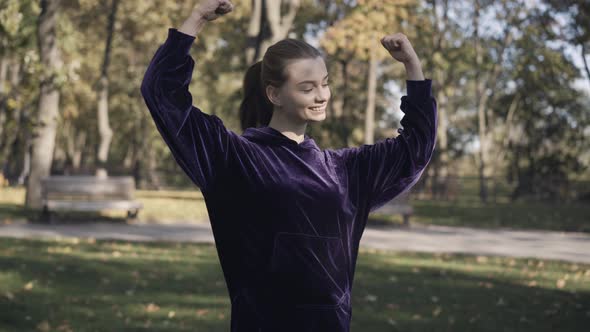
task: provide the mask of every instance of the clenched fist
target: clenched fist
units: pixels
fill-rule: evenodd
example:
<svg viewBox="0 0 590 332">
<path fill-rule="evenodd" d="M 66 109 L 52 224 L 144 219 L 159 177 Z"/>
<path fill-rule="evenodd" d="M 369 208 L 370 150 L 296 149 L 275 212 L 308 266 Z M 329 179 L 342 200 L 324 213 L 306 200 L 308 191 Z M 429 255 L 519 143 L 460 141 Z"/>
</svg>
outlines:
<svg viewBox="0 0 590 332">
<path fill-rule="evenodd" d="M 199 15 L 203 18 L 208 21 L 212 21 L 223 15 L 227 14 L 233 10 L 233 4 L 228 0 L 201 0 L 195 7 L 193 11 L 195 14 Z"/>
<path fill-rule="evenodd" d="M 407 37 L 402 33 L 397 33 L 389 35 L 382 38 L 381 42 L 385 49 L 387 49 L 393 58 L 405 64 L 419 61 L 418 57 L 413 48 L 410 42 Z"/>
</svg>

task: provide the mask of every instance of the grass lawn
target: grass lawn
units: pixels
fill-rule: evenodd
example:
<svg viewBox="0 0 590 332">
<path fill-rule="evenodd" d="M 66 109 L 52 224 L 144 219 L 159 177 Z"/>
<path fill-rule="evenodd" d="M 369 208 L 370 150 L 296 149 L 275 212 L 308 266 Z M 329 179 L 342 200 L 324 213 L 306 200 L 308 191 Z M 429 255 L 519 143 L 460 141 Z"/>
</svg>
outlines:
<svg viewBox="0 0 590 332">
<path fill-rule="evenodd" d="M 459 201 L 453 202 L 425 200 L 415 200 L 411 202 L 414 209 L 414 215 L 410 218 L 410 222 L 416 222 L 424 224 L 484 228 L 500 228 L 565 231 L 590 232 L 590 204 L 573 203 L 565 204 L 552 204 L 537 202 L 500 203 L 491 203 L 487 205 L 474 201 Z M 371 216 L 371 221 L 375 223 L 396 224 L 402 224 L 402 217 L 397 215 L 393 216 L 380 214 L 378 209 Z"/>
<path fill-rule="evenodd" d="M 122 241 L 85 239 L 47 240 L 0 239 L 0 331 L 229 331 L 230 308 L 222 273 L 214 246 L 210 244 L 170 243 L 131 243 Z M 546 260 L 442 254 L 438 255 L 368 250 L 360 250 L 353 292 L 353 308 L 352 331 L 364 332 L 377 331 L 586 331 L 590 325 L 590 265 L 577 264 Z"/>
</svg>

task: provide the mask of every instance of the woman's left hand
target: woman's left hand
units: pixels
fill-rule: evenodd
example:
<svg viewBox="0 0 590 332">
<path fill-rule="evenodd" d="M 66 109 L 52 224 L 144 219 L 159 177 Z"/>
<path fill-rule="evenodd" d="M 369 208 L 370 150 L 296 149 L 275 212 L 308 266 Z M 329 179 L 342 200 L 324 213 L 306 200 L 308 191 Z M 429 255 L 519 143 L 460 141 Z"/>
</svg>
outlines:
<svg viewBox="0 0 590 332">
<path fill-rule="evenodd" d="M 394 34 L 388 35 L 381 38 L 381 42 L 385 49 L 391 54 L 393 58 L 405 64 L 416 63 L 420 63 L 417 55 L 406 35 L 402 33 L 396 33 Z"/>
</svg>

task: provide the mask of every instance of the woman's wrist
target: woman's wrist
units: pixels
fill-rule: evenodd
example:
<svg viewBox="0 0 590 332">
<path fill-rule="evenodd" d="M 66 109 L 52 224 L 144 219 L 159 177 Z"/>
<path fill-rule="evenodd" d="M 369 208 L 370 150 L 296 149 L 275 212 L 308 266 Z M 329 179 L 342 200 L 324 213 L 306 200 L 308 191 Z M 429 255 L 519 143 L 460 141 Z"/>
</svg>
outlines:
<svg viewBox="0 0 590 332">
<path fill-rule="evenodd" d="M 201 14 L 195 11 L 192 15 L 187 18 L 182 25 L 178 30 L 178 31 L 195 37 L 203 28 L 207 22 L 207 20 L 203 18 Z"/>
<path fill-rule="evenodd" d="M 410 80 L 423 80 L 425 79 L 422 71 L 422 67 L 420 62 L 418 58 L 416 58 L 404 63 L 405 69 L 406 67 L 407 79 Z"/>
</svg>

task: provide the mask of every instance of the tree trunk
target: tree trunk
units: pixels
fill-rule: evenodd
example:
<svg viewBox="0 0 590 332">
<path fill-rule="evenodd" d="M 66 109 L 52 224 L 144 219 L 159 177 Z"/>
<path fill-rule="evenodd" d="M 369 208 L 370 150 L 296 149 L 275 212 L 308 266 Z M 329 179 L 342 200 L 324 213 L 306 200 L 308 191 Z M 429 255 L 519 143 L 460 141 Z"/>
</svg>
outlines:
<svg viewBox="0 0 590 332">
<path fill-rule="evenodd" d="M 272 0 L 252 0 L 252 14 L 248 29 L 248 42 L 246 50 L 246 60 L 251 64 L 261 60 L 265 53 L 268 47 L 280 40 L 286 38 L 291 27 L 300 4 L 300 0 L 288 0 L 289 8 L 288 12 L 283 16 L 281 16 L 281 5 L 282 1 Z"/>
<path fill-rule="evenodd" d="M 108 21 L 106 42 L 101 77 L 99 82 L 98 105 L 98 112 L 97 116 L 98 122 L 98 130 L 100 138 L 99 147 L 97 153 L 97 162 L 96 177 L 107 177 L 106 165 L 108 158 L 108 154 L 113 134 L 113 132 L 109 124 L 108 103 L 108 89 L 109 85 L 108 70 L 112 45 L 112 40 L 114 32 L 114 27 L 119 0 L 113 0 L 111 9 Z"/>
<path fill-rule="evenodd" d="M 365 144 L 374 144 L 375 113 L 376 93 L 377 80 L 378 60 L 376 57 L 376 51 L 375 42 L 376 38 L 372 38 L 373 42 L 371 46 L 369 61 L 368 75 L 367 100 L 365 115 Z"/>
<path fill-rule="evenodd" d="M 587 75 L 588 81 L 590 84 L 590 68 L 586 59 L 586 54 L 585 43 L 583 42 L 580 43 L 581 47 L 581 56 L 583 60 L 585 70 Z"/>
<path fill-rule="evenodd" d="M 475 99 L 477 103 L 478 119 L 478 130 L 480 147 L 478 153 L 479 159 L 478 172 L 480 188 L 480 199 L 483 203 L 487 203 L 488 191 L 486 180 L 487 148 L 487 134 L 485 114 L 485 109 L 482 98 L 485 93 L 485 86 L 484 82 L 480 77 L 481 65 L 483 61 L 483 57 L 479 37 L 479 19 L 480 5 L 479 0 L 475 1 L 473 20 L 474 34 L 475 64 L 475 77 L 474 81 L 475 89 Z"/>
<path fill-rule="evenodd" d="M 23 165 L 22 170 L 17 180 L 17 184 L 21 186 L 29 182 L 28 180 L 30 173 L 31 166 L 32 146 L 32 140 L 28 130 L 27 131 L 24 137 L 25 144 L 24 144 Z"/>
<path fill-rule="evenodd" d="M 66 171 L 68 173 L 76 173 L 76 171 L 80 169 L 81 165 L 82 155 L 84 148 L 86 144 L 87 133 L 83 129 L 77 131 L 72 123 L 66 124 L 64 130 L 66 134 L 65 141 L 66 145 L 65 149 L 66 153 L 66 158 L 67 162 Z"/>
<path fill-rule="evenodd" d="M 38 120 L 33 137 L 30 175 L 28 179 L 25 204 L 30 208 L 41 208 L 41 190 L 40 183 L 42 178 L 50 175 L 50 171 L 54 152 L 57 121 L 59 113 L 59 101 L 60 95 L 58 89 L 54 84 L 56 73 L 61 69 L 62 63 L 57 44 L 56 27 L 60 0 L 42 0 L 38 29 L 38 37 L 40 60 L 42 67 L 46 71 L 41 80 L 38 107 Z"/>
<path fill-rule="evenodd" d="M 252 9 L 248 28 L 248 32 L 246 50 L 246 60 L 248 64 L 252 64 L 260 57 L 259 50 L 263 22 L 262 17 L 262 10 L 263 0 L 252 0 Z"/>
</svg>

